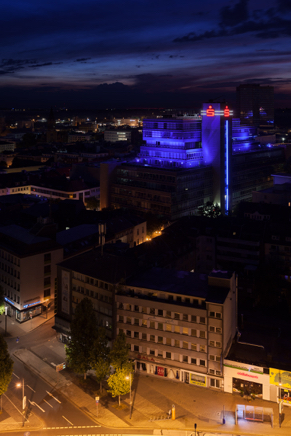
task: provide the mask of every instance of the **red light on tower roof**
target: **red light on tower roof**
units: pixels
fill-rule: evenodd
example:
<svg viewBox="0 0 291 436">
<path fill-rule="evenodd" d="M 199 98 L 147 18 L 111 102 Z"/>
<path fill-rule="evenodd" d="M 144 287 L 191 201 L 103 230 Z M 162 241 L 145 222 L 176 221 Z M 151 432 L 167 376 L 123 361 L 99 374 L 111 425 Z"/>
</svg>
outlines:
<svg viewBox="0 0 291 436">
<path fill-rule="evenodd" d="M 213 117 L 215 115 L 215 111 L 211 105 L 210 104 L 206 111 L 206 115 L 209 117 Z"/>
<path fill-rule="evenodd" d="M 229 117 L 230 115 L 230 111 L 227 105 L 224 110 L 224 115 L 225 117 Z"/>
</svg>

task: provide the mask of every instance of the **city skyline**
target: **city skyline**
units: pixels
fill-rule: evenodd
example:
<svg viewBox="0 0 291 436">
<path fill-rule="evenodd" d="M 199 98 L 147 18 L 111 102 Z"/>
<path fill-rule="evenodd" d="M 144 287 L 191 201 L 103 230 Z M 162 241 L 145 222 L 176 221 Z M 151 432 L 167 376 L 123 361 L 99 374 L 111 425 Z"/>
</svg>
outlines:
<svg viewBox="0 0 291 436">
<path fill-rule="evenodd" d="M 256 0 L 252 2 L 241 0 L 234 3 L 223 1 L 218 4 L 212 0 L 208 0 L 200 4 L 187 0 L 181 4 L 171 1 L 117 2 L 113 0 L 109 2 L 87 0 L 82 3 L 64 0 L 60 3 L 53 0 L 48 4 L 41 4 L 35 0 L 18 1 L 12 5 L 8 0 L 4 0 L 1 23 L 2 35 L 2 47 L 0 66 L 1 83 L 0 87 L 1 107 L 47 107 L 52 106 L 76 108 L 127 107 L 200 107 L 202 102 L 211 98 L 223 98 L 234 104 L 236 86 L 242 83 L 258 83 L 275 87 L 275 107 L 290 107 L 291 94 L 290 69 L 291 3 L 287 0 Z"/>
</svg>

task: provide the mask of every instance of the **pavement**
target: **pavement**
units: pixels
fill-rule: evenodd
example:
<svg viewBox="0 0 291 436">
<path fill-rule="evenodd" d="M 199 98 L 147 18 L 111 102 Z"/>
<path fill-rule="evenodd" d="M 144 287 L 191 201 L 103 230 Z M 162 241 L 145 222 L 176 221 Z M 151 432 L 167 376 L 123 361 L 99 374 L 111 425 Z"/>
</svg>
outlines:
<svg viewBox="0 0 291 436">
<path fill-rule="evenodd" d="M 205 436 L 213 433 L 221 436 L 228 435 L 285 435 L 291 436 L 291 408 L 284 406 L 284 420 L 280 429 L 279 424 L 278 404 L 257 399 L 249 403 L 246 399 L 230 394 L 219 391 L 189 385 L 155 376 L 150 376 L 142 374 L 135 374 L 132 386 L 132 411 L 130 419 L 130 402 L 129 395 L 123 396 L 121 401 L 122 407 L 118 408 L 118 400 L 109 398 L 106 394 L 99 397 L 98 410 L 93 397 L 72 382 L 66 370 L 61 372 L 56 371 L 55 365 L 65 361 L 65 354 L 64 345 L 58 339 L 58 335 L 47 345 L 31 345 L 30 349 L 21 347 L 21 337 L 46 322 L 52 323 L 53 311 L 46 318 L 39 317 L 20 325 L 16 321 L 8 320 L 8 330 L 10 337 L 19 337 L 18 348 L 14 351 L 13 355 L 54 388 L 59 391 L 72 403 L 98 424 L 113 429 L 119 434 L 123 431 L 136 429 L 144 430 L 144 434 L 186 436 L 194 435 L 194 423 L 197 423 L 197 436 Z M 270 422 L 261 423 L 240 420 L 235 424 L 234 413 L 236 404 L 251 405 L 274 409 L 274 424 L 272 429 Z M 9 395 L 10 402 L 4 397 L 3 413 L 0 417 L 0 432 L 6 432 L 10 430 L 23 429 L 23 421 L 21 413 L 13 404 L 13 398 Z M 24 424 L 25 429 L 34 430 L 44 428 L 44 424 L 33 412 L 27 419 Z M 175 420 L 168 419 L 167 413 L 175 405 Z M 0 322 L 0 333 L 3 333 L 3 323 Z M 224 415 L 226 424 L 222 423 Z"/>
</svg>

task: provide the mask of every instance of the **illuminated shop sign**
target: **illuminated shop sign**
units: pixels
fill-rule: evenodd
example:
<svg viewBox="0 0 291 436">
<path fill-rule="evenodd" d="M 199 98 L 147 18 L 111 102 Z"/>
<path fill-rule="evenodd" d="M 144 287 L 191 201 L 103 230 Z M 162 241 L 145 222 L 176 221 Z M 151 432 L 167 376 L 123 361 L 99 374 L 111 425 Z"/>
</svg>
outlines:
<svg viewBox="0 0 291 436">
<path fill-rule="evenodd" d="M 42 301 L 38 301 L 36 302 L 23 305 L 23 308 L 27 308 L 33 306 L 37 304 L 40 304 L 41 302 Z"/>
<path fill-rule="evenodd" d="M 244 376 L 244 377 L 248 377 L 256 379 L 260 378 L 256 375 L 251 374 L 244 372 L 238 372 L 237 375 Z"/>
<path fill-rule="evenodd" d="M 11 304 L 14 305 L 16 304 L 10 300 L 6 297 L 4 297 L 5 301 L 6 301 Z"/>
<path fill-rule="evenodd" d="M 280 386 L 283 388 L 291 388 L 291 372 L 287 371 L 270 368 L 270 373 L 269 371 L 270 379 L 270 384 Z"/>
<path fill-rule="evenodd" d="M 201 110 L 201 115 L 208 116 L 206 117 L 222 116 L 226 117 L 233 116 L 233 110 L 230 110 L 228 106 L 225 106 L 225 108 L 220 110 L 215 110 L 212 106 L 210 104 L 206 110 Z"/>
</svg>

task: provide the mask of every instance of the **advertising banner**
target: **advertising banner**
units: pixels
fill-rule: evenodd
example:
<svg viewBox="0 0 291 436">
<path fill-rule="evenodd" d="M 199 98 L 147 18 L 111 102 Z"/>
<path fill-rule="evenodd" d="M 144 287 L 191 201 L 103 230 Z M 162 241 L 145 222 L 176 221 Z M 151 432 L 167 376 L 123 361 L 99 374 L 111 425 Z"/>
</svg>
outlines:
<svg viewBox="0 0 291 436">
<path fill-rule="evenodd" d="M 287 388 L 291 388 L 291 372 L 270 368 L 270 384 Z"/>
<path fill-rule="evenodd" d="M 197 375 L 196 374 L 192 374 L 190 373 L 189 383 L 192 384 L 194 384 L 200 386 L 206 386 L 206 377 Z"/>
</svg>

